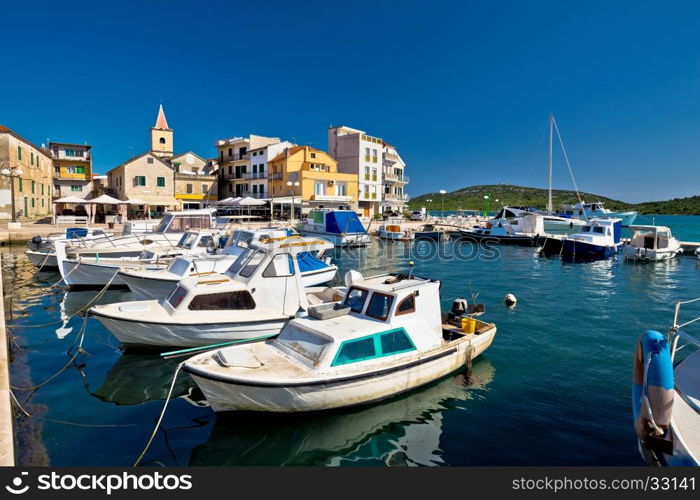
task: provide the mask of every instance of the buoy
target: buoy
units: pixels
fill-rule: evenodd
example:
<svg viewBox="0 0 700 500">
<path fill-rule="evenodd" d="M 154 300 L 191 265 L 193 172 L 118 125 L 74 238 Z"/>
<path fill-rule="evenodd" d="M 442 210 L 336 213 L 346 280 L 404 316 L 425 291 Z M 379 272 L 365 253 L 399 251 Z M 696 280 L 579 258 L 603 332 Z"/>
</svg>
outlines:
<svg viewBox="0 0 700 500">
<path fill-rule="evenodd" d="M 510 307 L 512 307 L 516 305 L 517 301 L 516 297 L 512 294 L 507 294 L 504 299 L 505 304 Z"/>
</svg>

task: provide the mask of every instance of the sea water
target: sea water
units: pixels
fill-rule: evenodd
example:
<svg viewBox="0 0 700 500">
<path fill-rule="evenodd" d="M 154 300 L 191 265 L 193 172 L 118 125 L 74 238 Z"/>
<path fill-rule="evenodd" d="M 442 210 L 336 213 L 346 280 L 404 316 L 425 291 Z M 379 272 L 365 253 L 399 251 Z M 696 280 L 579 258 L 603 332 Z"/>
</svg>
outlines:
<svg viewBox="0 0 700 500">
<path fill-rule="evenodd" d="M 470 253 L 453 241 L 440 244 L 391 243 L 338 254 L 341 271 L 354 268 L 367 275 L 389 271 L 409 272 L 441 280 L 443 309 L 459 296 L 485 304 L 484 318 L 497 324 L 498 330 L 491 348 L 475 362 L 469 376 L 461 372 L 402 396 L 373 406 L 313 415 L 280 415 L 214 414 L 188 375 L 180 373 L 162 427 L 141 464 L 152 465 L 640 465 L 630 407 L 632 356 L 637 337 L 648 328 L 664 331 L 671 325 L 674 300 L 700 297 L 700 271 L 696 257 L 684 256 L 659 264 L 633 264 L 620 258 L 588 263 L 569 263 L 538 256 L 536 249 L 502 246 Z M 121 352 L 117 341 L 94 319 L 86 320 L 82 350 L 76 355 L 83 324 L 80 310 L 96 298 L 97 291 L 69 291 L 60 286 L 58 274 L 43 272 L 37 275 L 19 248 L 3 252 L 5 301 L 12 341 L 11 379 L 15 394 L 30 417 L 18 415 L 15 430 L 20 465 L 130 465 L 140 454 L 161 411 L 179 359 L 164 361 L 154 352 Z M 700 217 L 655 216 L 656 224 L 670 225 L 679 239 L 700 241 Z M 109 291 L 99 298 L 99 304 L 130 299 L 128 291 Z M 518 297 L 517 307 L 508 308 L 502 302 L 508 292 Z M 700 310 L 689 308 L 687 316 L 700 315 Z"/>
</svg>

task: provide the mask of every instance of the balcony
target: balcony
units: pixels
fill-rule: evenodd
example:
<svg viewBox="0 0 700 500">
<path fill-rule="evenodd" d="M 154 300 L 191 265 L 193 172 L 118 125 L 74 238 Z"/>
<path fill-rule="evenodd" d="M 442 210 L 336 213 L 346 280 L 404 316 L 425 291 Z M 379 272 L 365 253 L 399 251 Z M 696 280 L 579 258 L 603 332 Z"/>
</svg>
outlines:
<svg viewBox="0 0 700 500">
<path fill-rule="evenodd" d="M 219 161 L 222 162 L 238 161 L 243 160 L 247 160 L 249 156 L 248 152 L 243 154 L 235 154 L 219 156 Z"/>
<path fill-rule="evenodd" d="M 282 173 L 278 172 L 277 173 L 273 173 L 267 178 L 270 180 L 282 180 Z"/>
<path fill-rule="evenodd" d="M 399 159 L 398 155 L 397 155 L 393 153 L 383 153 L 383 159 L 388 162 L 392 163 L 396 163 Z"/>
<path fill-rule="evenodd" d="M 383 176 L 385 181 L 388 181 L 394 183 L 400 183 L 405 184 L 410 182 L 410 177 L 408 176 L 402 175 L 398 175 L 395 173 L 384 172 Z"/>
<path fill-rule="evenodd" d="M 249 172 L 251 173 L 247 173 L 243 174 L 243 178 L 248 179 L 267 179 L 268 175 L 264 172 Z"/>
<path fill-rule="evenodd" d="M 353 199 L 353 197 L 348 195 L 342 195 L 320 194 L 315 194 L 310 198 L 315 201 L 332 202 L 351 202 Z"/>
<path fill-rule="evenodd" d="M 385 193 L 383 198 L 387 201 L 407 202 L 410 200 L 410 196 L 407 194 Z"/>
</svg>

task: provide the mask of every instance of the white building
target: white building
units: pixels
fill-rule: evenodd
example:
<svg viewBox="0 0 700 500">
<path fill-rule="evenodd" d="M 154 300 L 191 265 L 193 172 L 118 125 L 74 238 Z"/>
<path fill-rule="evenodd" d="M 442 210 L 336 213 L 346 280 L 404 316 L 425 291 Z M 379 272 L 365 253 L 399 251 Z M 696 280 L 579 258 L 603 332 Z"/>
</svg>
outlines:
<svg viewBox="0 0 700 500">
<path fill-rule="evenodd" d="M 259 186 L 260 182 L 250 183 L 260 179 L 251 179 L 246 177 L 249 172 L 248 167 L 258 163 L 249 161 L 249 151 L 256 150 L 268 145 L 279 143 L 281 139 L 254 135 L 252 134 L 247 137 L 235 137 L 215 141 L 218 154 L 218 181 L 219 199 L 230 197 L 244 197 L 252 195 L 252 185 Z"/>
<path fill-rule="evenodd" d="M 383 149 L 382 159 L 384 186 L 384 203 L 383 207 L 384 211 L 398 212 L 400 213 L 407 208 L 407 204 L 410 198 L 404 191 L 406 184 L 410 181 L 409 177 L 405 175 L 405 164 L 395 147 L 385 143 Z"/>
<path fill-rule="evenodd" d="M 248 184 L 248 196 L 256 198 L 270 198 L 268 161 L 275 157 L 288 148 L 296 146 L 289 141 L 282 141 L 248 150 L 248 163 L 247 170 L 244 177 Z"/>
<path fill-rule="evenodd" d="M 382 139 L 368 135 L 364 131 L 343 126 L 328 128 L 328 152 L 338 163 L 339 172 L 358 174 L 358 199 L 359 209 L 363 216 L 370 217 L 388 210 L 385 204 L 385 193 L 387 189 L 391 199 L 391 206 L 399 207 L 398 203 L 405 203 L 403 175 L 404 163 L 400 161 L 400 167 L 392 167 L 384 162 L 386 144 Z M 386 186 L 384 177 L 384 172 L 389 172 L 391 179 Z M 389 146 L 391 155 L 398 155 L 393 147 Z M 398 163 L 390 156 L 391 165 Z M 394 168 L 400 169 L 400 179 Z"/>
</svg>

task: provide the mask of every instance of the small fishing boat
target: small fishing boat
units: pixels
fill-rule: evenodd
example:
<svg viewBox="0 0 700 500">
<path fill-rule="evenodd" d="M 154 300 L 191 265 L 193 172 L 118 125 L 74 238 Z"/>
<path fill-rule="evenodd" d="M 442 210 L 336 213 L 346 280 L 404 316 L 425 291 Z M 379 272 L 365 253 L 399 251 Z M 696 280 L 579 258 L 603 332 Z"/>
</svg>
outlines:
<svg viewBox="0 0 700 500">
<path fill-rule="evenodd" d="M 638 438 L 639 449 L 644 459 L 651 465 L 676 466 L 700 466 L 700 349 L 700 342 L 696 336 L 686 333 L 683 328 L 695 322 L 698 318 L 679 324 L 679 313 L 682 304 L 700 301 L 699 299 L 676 303 L 673 324 L 667 335 L 651 329 L 642 334 L 636 345 L 633 368 L 632 410 L 634 421 L 634 429 Z"/>
<path fill-rule="evenodd" d="M 102 240 L 106 238 L 112 238 L 113 234 L 97 228 L 83 227 L 68 227 L 64 231 L 49 234 L 47 237 L 35 236 L 30 240 L 25 254 L 34 265 L 45 270 L 57 267 L 57 262 L 55 256 L 54 243 L 58 241 L 65 242 L 72 245 L 83 246 L 91 242 Z"/>
<path fill-rule="evenodd" d="M 341 300 L 344 294 L 341 288 L 320 287 L 305 289 L 298 260 L 299 254 L 330 249 L 332 245 L 328 241 L 315 238 L 290 237 L 282 240 L 254 241 L 241 254 L 226 274 L 193 275 L 181 281 L 169 297 L 159 300 L 131 301 L 92 307 L 90 311 L 122 344 L 146 346 L 174 346 L 193 347 L 233 340 L 249 340 L 277 334 L 289 320 L 312 304 Z"/>
<path fill-rule="evenodd" d="M 521 219 L 529 214 L 535 214 L 543 217 L 542 222 L 543 223 L 542 234 L 557 235 L 570 234 L 578 231 L 586 223 L 580 220 L 561 217 L 532 207 L 518 207 L 508 206 L 502 208 L 491 220 L 492 224 L 500 220 L 510 223 L 515 219 Z"/>
<path fill-rule="evenodd" d="M 402 229 L 401 223 L 404 219 L 397 217 L 389 217 L 377 230 L 377 237 L 384 240 L 401 241 L 411 241 L 414 239 L 414 235 L 410 231 Z"/>
<path fill-rule="evenodd" d="M 136 300 L 156 300 L 167 297 L 177 286 L 180 281 L 192 275 L 203 276 L 219 273 L 227 273 L 239 255 L 254 241 L 264 240 L 269 241 L 278 238 L 286 238 L 287 231 L 273 230 L 264 230 L 260 231 L 239 231 L 232 243 L 224 248 L 224 254 L 204 257 L 177 257 L 164 269 L 149 269 L 125 268 L 118 272 L 119 279 L 127 285 L 132 293 L 132 298 Z M 330 257 L 324 258 L 322 250 L 314 252 L 302 252 L 297 255 L 297 259 L 304 287 L 318 286 L 330 281 L 335 277 L 338 268 L 330 262 Z"/>
<path fill-rule="evenodd" d="M 230 346 L 193 356 L 183 364 L 183 370 L 191 375 L 215 411 L 302 412 L 334 409 L 376 402 L 418 388 L 463 368 L 491 345 L 497 326 L 466 316 L 440 314 L 440 282 L 408 275 L 386 274 L 364 278 L 355 271 L 350 271 L 345 280 L 350 286 L 341 305 L 327 304 L 308 307 L 308 316 L 292 319 L 275 339 L 264 342 Z"/>
<path fill-rule="evenodd" d="M 174 246 L 186 231 L 200 229 L 215 229 L 218 225 L 216 218 L 216 208 L 176 211 L 166 213 L 154 231 L 145 233 L 132 233 L 88 243 L 82 246 L 70 245 L 66 247 L 66 254 L 71 257 L 93 257 L 107 258 L 138 257 L 142 251 L 165 246 Z"/>
<path fill-rule="evenodd" d="M 559 238 L 548 238 L 545 244 L 553 243 L 558 245 L 559 255 L 578 260 L 591 260 L 606 259 L 616 255 L 621 244 L 621 221 L 617 219 L 589 219 L 581 230 L 581 232 L 563 236 Z"/>
<path fill-rule="evenodd" d="M 302 235 L 314 237 L 320 237 L 332 242 L 337 247 L 350 247 L 365 246 L 372 241 L 366 229 L 355 212 L 346 210 L 315 209 L 310 211 L 299 231 Z"/>
<path fill-rule="evenodd" d="M 622 249 L 622 253 L 626 260 L 647 261 L 659 261 L 668 260 L 673 258 L 682 251 L 681 243 L 672 235 L 670 228 L 663 226 L 635 225 L 629 227 L 633 231 L 633 235 L 629 242 Z"/>
<path fill-rule="evenodd" d="M 603 202 L 589 203 L 582 201 L 573 205 L 568 204 L 563 205 L 560 214 L 563 217 L 584 220 L 592 218 L 603 219 L 620 219 L 622 227 L 627 227 L 633 224 L 638 214 L 636 211 L 617 212 L 613 212 L 605 208 Z"/>
<path fill-rule="evenodd" d="M 203 230 L 201 231 L 188 231 L 184 233 L 177 244 L 173 246 L 166 246 L 152 247 L 148 250 L 143 250 L 136 258 L 127 256 L 117 258 L 113 257 L 103 258 L 99 253 L 94 257 L 86 257 L 79 253 L 71 259 L 66 252 L 65 243 L 59 241 L 55 245 L 57 266 L 65 284 L 69 286 L 100 287 L 109 283 L 112 286 L 126 286 L 118 275 L 119 270 L 126 267 L 155 270 L 164 269 L 174 257 L 185 255 L 203 255 L 215 250 L 219 240 L 219 232 Z"/>
<path fill-rule="evenodd" d="M 426 224 L 419 227 L 413 234 L 414 239 L 439 240 L 445 238 L 445 231 L 433 224 Z"/>
<path fill-rule="evenodd" d="M 479 242 L 490 242 L 498 244 L 504 244 L 530 246 L 536 245 L 540 238 L 545 235 L 544 224 L 544 216 L 532 213 L 525 213 L 519 217 L 506 219 L 500 218 L 496 218 L 484 226 L 476 226 L 469 230 L 460 230 L 460 237 L 466 239 L 475 240 Z"/>
</svg>

